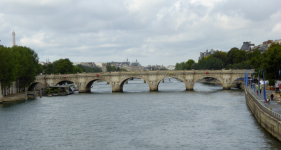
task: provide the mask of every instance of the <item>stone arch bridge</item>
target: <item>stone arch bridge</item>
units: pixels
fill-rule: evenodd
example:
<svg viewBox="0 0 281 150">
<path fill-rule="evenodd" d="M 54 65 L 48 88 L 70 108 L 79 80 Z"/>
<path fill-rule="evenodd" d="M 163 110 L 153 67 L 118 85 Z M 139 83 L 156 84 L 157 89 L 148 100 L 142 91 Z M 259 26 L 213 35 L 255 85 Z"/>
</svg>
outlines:
<svg viewBox="0 0 281 150">
<path fill-rule="evenodd" d="M 235 80 L 244 76 L 246 70 L 184 70 L 180 71 L 149 71 L 127 72 L 117 72 L 95 73 L 79 73 L 75 74 L 53 75 L 42 75 L 36 76 L 36 80 L 30 85 L 29 89 L 33 89 L 34 86 L 39 83 L 43 84 L 45 86 L 54 86 L 58 84 L 63 82 L 70 81 L 74 83 L 78 86 L 79 92 L 91 92 L 91 87 L 94 81 L 98 80 L 102 80 L 106 81 L 110 84 L 112 88 L 112 92 L 122 92 L 124 83 L 130 78 L 140 78 L 144 80 L 148 85 L 151 91 L 158 91 L 158 86 L 161 81 L 166 78 L 176 78 L 181 81 L 185 83 L 186 90 L 193 90 L 194 84 L 199 80 L 207 77 L 216 79 L 220 81 L 222 86 L 226 90 L 231 89 L 231 85 Z"/>
</svg>

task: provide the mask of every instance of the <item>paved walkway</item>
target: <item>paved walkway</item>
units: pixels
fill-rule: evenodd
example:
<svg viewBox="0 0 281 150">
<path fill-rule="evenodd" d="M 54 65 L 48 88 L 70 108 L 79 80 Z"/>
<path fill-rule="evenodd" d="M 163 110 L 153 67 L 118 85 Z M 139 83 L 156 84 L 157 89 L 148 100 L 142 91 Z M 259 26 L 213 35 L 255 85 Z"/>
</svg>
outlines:
<svg viewBox="0 0 281 150">
<path fill-rule="evenodd" d="M 248 90 L 249 91 L 251 91 L 252 95 L 262 103 L 265 107 L 273 109 L 271 110 L 281 115 L 281 102 L 280 104 L 279 100 L 276 100 L 270 101 L 269 105 L 268 103 L 264 104 L 264 97 L 263 90 L 260 95 L 260 92 L 258 97 L 257 92 L 257 90 L 255 90 L 255 93 L 253 88 L 251 89 L 249 85 Z M 271 93 L 275 93 L 275 91 L 271 90 L 266 90 L 266 98 L 270 98 Z M 274 99 L 276 98 L 275 96 Z"/>
</svg>

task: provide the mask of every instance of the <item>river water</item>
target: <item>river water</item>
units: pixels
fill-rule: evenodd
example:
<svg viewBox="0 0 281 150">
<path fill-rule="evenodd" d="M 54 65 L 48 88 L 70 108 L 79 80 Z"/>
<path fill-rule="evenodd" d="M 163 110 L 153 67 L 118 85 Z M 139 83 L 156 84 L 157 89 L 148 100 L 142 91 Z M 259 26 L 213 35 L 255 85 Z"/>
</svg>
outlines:
<svg viewBox="0 0 281 150">
<path fill-rule="evenodd" d="M 161 150 L 165 149 L 172 150 L 195 149 L 281 149 L 281 145 L 279 141 L 266 132 L 257 122 L 247 106 L 245 101 L 244 92 L 238 89 L 224 90 L 218 86 L 199 83 L 195 83 L 194 91 L 185 91 L 185 84 L 174 79 L 169 80 L 167 78 L 164 83 L 159 83 L 159 92 L 149 92 L 148 85 L 141 80 L 136 79 L 124 85 L 124 92 L 120 93 L 112 93 L 110 86 L 103 82 L 93 84 L 92 93 L 76 94 L 66 96 L 48 97 L 38 98 L 34 100 L 22 101 L 0 104 L 0 149 L 69 149 L 120 150 L 142 149 L 143 150 Z"/>
</svg>

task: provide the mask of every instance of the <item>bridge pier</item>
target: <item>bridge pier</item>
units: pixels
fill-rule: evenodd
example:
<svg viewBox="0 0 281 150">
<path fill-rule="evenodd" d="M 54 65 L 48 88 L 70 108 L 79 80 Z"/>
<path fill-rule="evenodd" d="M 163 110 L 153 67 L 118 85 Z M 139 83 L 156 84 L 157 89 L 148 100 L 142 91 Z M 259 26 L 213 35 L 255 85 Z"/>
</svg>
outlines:
<svg viewBox="0 0 281 150">
<path fill-rule="evenodd" d="M 231 85 L 232 85 L 231 81 L 231 77 L 227 77 L 225 78 L 224 79 L 224 80 L 222 84 L 223 88 L 223 90 L 231 90 Z"/>
<path fill-rule="evenodd" d="M 223 90 L 231 90 L 231 85 L 224 85 L 223 83 Z"/>
<path fill-rule="evenodd" d="M 192 91 L 194 87 L 194 83 L 185 83 L 186 87 L 187 92 L 188 91 Z"/>
<path fill-rule="evenodd" d="M 158 91 L 158 84 L 160 81 L 159 82 L 155 81 L 149 81 L 148 86 L 149 84 L 150 91 Z"/>
<path fill-rule="evenodd" d="M 112 82 L 111 84 L 112 90 L 112 92 L 123 92 L 123 87 L 124 83 L 120 85 L 119 84 L 115 84 L 115 82 Z"/>
<path fill-rule="evenodd" d="M 82 86 L 81 82 L 80 84 L 81 84 L 78 89 L 79 91 L 79 93 L 87 93 L 91 92 L 91 87 Z"/>
</svg>

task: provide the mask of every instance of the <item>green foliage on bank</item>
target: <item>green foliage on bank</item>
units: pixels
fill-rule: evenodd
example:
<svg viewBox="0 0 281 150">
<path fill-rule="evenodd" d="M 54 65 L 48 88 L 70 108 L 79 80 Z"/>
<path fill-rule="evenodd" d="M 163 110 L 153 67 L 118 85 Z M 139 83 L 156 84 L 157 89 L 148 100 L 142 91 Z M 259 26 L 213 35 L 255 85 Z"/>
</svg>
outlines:
<svg viewBox="0 0 281 150">
<path fill-rule="evenodd" d="M 78 73 L 76 72 L 82 73 L 83 71 L 82 69 L 78 67 L 73 65 L 73 64 L 70 60 L 66 58 L 67 59 L 60 59 L 55 61 L 51 64 L 50 64 L 43 66 L 44 73 L 47 74 L 60 74 L 58 73 L 65 74 L 69 74 Z"/>
<path fill-rule="evenodd" d="M 41 66 L 38 64 L 39 58 L 36 52 L 33 50 L 27 47 L 19 46 L 7 47 L 1 46 L 0 49 L 0 78 L 2 85 L 2 87 L 7 87 L 11 85 L 13 81 L 19 80 L 20 86 L 21 87 L 25 87 L 29 85 L 35 80 L 35 76 L 40 73 Z"/>
<path fill-rule="evenodd" d="M 111 64 L 109 63 L 107 63 L 106 68 L 106 72 L 120 71 L 128 71 L 126 69 L 117 67 L 117 69 L 115 66 L 111 66 Z"/>
<path fill-rule="evenodd" d="M 257 55 L 256 55 L 251 59 L 251 63 L 255 69 L 256 73 L 256 77 L 257 76 L 258 71 L 263 69 L 265 76 L 266 79 L 278 79 L 279 77 L 279 70 L 281 70 L 281 45 L 279 44 L 275 44 L 273 43 L 268 49 L 265 53 Z"/>
<path fill-rule="evenodd" d="M 257 77 L 258 76 L 258 72 L 263 69 L 266 80 L 267 79 L 273 83 L 274 79 L 278 79 L 279 77 L 279 70 L 281 70 L 281 45 L 279 44 L 272 43 L 271 45 L 266 52 L 262 53 L 258 50 L 252 51 L 254 52 L 247 53 L 243 50 L 239 50 L 239 49 L 235 47 L 230 49 L 227 53 L 225 52 L 216 52 L 216 53 L 203 58 L 196 63 L 192 60 L 188 60 L 187 62 L 176 63 L 176 70 L 188 70 L 192 69 L 197 70 L 206 70 L 204 69 L 213 70 L 219 70 L 224 68 L 227 69 L 255 69 L 255 76 Z M 191 63 L 191 68 L 190 66 Z"/>
<path fill-rule="evenodd" d="M 77 64 L 77 67 L 82 69 L 84 73 L 85 72 L 90 73 L 88 72 L 92 73 L 97 72 L 102 72 L 102 69 L 98 67 L 91 68 L 91 67 L 84 66 L 79 64 L 78 66 Z"/>
</svg>

